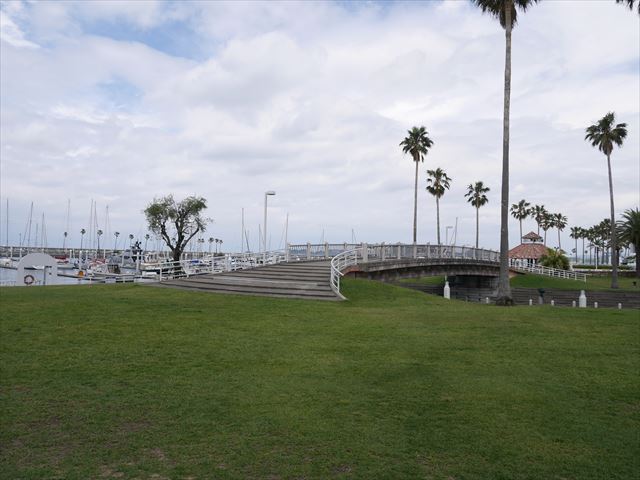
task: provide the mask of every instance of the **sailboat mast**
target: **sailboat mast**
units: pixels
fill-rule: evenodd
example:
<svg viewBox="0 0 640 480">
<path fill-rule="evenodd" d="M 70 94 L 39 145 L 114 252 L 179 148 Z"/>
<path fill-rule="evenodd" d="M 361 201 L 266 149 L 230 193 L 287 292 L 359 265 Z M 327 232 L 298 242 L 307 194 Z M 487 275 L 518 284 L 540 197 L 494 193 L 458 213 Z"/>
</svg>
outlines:
<svg viewBox="0 0 640 480">
<path fill-rule="evenodd" d="M 244 236 L 245 227 L 244 220 L 244 208 L 242 208 L 241 219 L 242 227 L 241 225 L 242 230 L 241 231 L 240 246 L 241 248 L 240 253 L 243 253 L 244 251 L 244 246 L 243 248 L 244 242 L 243 240 Z"/>
<path fill-rule="evenodd" d="M 9 200 L 7 197 L 6 202 L 6 245 L 9 246 Z"/>
<path fill-rule="evenodd" d="M 285 249 L 288 249 L 288 225 L 289 215 L 288 211 L 286 215 L 285 226 L 285 239 L 284 246 L 285 244 Z"/>
</svg>

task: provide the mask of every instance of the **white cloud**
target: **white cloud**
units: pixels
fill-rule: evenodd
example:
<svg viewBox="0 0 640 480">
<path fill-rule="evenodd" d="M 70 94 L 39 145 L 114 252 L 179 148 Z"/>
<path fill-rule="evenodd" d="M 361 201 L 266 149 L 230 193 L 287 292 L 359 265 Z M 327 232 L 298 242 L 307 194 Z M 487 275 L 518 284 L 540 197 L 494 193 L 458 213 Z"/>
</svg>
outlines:
<svg viewBox="0 0 640 480">
<path fill-rule="evenodd" d="M 87 224 L 90 199 L 97 200 L 101 212 L 108 203 L 113 230 L 143 235 L 142 209 L 154 196 L 199 194 L 209 198 L 212 235 L 225 239 L 225 247 L 238 248 L 240 233 L 240 209 L 244 206 L 251 237 L 256 238 L 265 189 L 278 191 L 269 206 L 272 246 L 277 246 L 286 213 L 290 211 L 290 240 L 318 242 L 321 236 L 334 241 L 350 240 L 353 229 L 358 240 L 395 242 L 410 240 L 414 165 L 397 147 L 409 127 L 425 124 L 436 143 L 420 168 L 419 241 L 435 241 L 435 202 L 424 190 L 424 170 L 440 165 L 453 177 L 452 187 L 442 200 L 442 227 L 459 222 L 458 242 L 474 244 L 475 212 L 463 197 L 469 183 L 482 180 L 491 187 L 489 204 L 481 209 L 481 245 L 498 246 L 504 35 L 495 21 L 464 2 L 375 4 L 353 4 L 351 10 L 330 2 L 268 3 L 49 2 L 17 3 L 2 6 L 0 146 L 2 196 L 12 203 L 10 232 L 16 242 L 31 200 L 47 213 L 49 238 L 61 238 L 68 197 L 72 202 L 72 232 Z M 571 224 L 590 225 L 608 215 L 608 196 L 603 156 L 583 141 L 584 127 L 611 110 L 630 125 L 625 147 L 614 152 L 614 180 L 618 211 L 638 204 L 639 108 L 639 57 L 637 16 L 614 4 L 584 1 L 578 9 L 566 2 L 541 2 L 522 17 L 514 33 L 512 103 L 511 180 L 513 203 L 522 197 L 568 215 Z M 186 29 L 199 44 L 192 47 L 212 54 L 197 62 L 163 52 L 161 37 L 179 40 Z M 517 223 L 511 223 L 511 243 L 517 241 Z M 116 40 L 104 32 L 122 27 Z"/>
</svg>

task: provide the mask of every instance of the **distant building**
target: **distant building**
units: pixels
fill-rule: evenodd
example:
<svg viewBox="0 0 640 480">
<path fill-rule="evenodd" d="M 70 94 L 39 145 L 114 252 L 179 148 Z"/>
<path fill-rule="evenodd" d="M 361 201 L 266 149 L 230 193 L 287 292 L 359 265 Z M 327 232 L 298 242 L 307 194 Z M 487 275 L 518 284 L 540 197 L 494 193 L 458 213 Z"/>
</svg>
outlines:
<svg viewBox="0 0 640 480">
<path fill-rule="evenodd" d="M 522 243 L 508 252 L 509 259 L 514 260 L 523 265 L 530 266 L 538 264 L 541 257 L 547 254 L 547 247 L 542 242 L 543 238 L 539 235 L 532 231 L 522 237 Z"/>
</svg>

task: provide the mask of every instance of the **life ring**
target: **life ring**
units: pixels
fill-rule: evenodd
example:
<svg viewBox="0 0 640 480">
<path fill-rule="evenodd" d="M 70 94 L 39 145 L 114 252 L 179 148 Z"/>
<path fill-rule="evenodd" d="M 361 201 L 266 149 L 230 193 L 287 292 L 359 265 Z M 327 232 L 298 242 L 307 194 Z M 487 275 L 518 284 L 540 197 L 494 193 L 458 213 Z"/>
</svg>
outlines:
<svg viewBox="0 0 640 480">
<path fill-rule="evenodd" d="M 35 281 L 35 279 L 33 275 L 29 274 L 26 274 L 23 280 L 25 285 L 30 286 L 28 285 L 32 285 Z"/>
</svg>

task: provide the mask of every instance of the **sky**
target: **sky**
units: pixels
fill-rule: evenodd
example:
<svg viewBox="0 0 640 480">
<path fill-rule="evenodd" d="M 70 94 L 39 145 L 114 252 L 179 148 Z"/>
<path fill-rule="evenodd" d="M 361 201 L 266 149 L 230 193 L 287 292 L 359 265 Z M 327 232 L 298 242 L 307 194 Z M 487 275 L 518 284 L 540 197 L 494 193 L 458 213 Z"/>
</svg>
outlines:
<svg viewBox="0 0 640 480">
<path fill-rule="evenodd" d="M 226 252 L 240 249 L 242 208 L 251 249 L 257 250 L 266 190 L 277 191 L 269 200 L 267 229 L 270 248 L 282 248 L 287 214 L 289 242 L 411 242 L 415 163 L 398 145 L 412 126 L 425 126 L 434 144 L 419 169 L 418 243 L 436 243 L 435 198 L 426 192 L 426 169 L 443 168 L 453 180 L 440 205 L 442 239 L 457 223 L 457 245 L 475 245 L 475 209 L 463 198 L 468 185 L 480 180 L 490 187 L 489 203 L 480 209 L 480 247 L 499 248 L 500 189 L 505 40 L 498 22 L 463 0 L 411 2 L 241 2 L 97 1 L 1 1 L 0 5 L 0 243 L 17 244 L 25 234 L 30 207 L 33 201 L 32 245 L 44 214 L 47 246 L 61 246 L 70 208 L 67 245 L 79 246 L 82 228 L 89 230 L 91 205 L 94 201 L 98 227 L 106 232 L 103 243 L 114 241 L 114 231 L 140 238 L 147 232 L 143 210 L 154 199 L 171 193 L 177 200 L 193 194 L 207 199 L 209 224 L 203 236 L 223 239 Z M 513 33 L 511 119 L 510 204 L 523 199 L 568 216 L 569 226 L 590 226 L 610 215 L 606 157 L 584 140 L 584 129 L 612 110 L 629 127 L 627 140 L 611 157 L 617 215 L 640 204 L 640 22 L 638 14 L 610 0 L 543 0 L 521 16 Z M 510 220 L 510 245 L 519 244 L 519 223 Z M 570 247 L 569 227 L 561 234 L 564 249 Z M 534 220 L 526 220 L 523 233 L 536 229 Z M 557 245 L 557 232 L 549 231 L 549 245 Z"/>
</svg>

